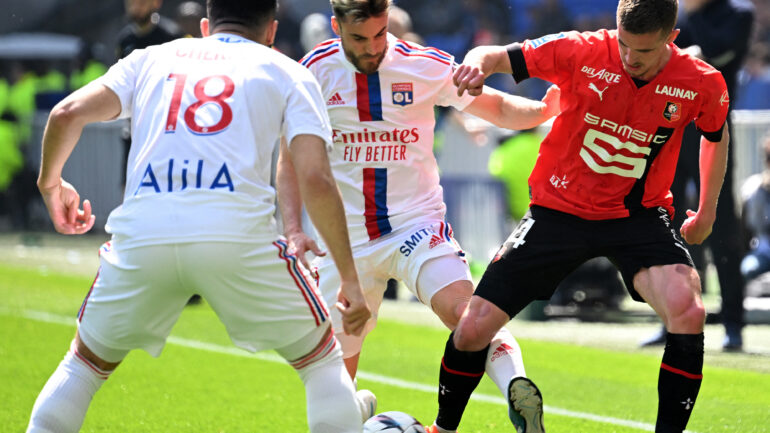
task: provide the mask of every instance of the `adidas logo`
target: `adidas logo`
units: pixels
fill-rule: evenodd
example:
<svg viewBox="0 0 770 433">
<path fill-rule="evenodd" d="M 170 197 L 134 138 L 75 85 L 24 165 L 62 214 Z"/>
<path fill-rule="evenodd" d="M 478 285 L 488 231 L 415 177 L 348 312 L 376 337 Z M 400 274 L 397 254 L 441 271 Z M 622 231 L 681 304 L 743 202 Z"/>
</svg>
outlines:
<svg viewBox="0 0 770 433">
<path fill-rule="evenodd" d="M 515 352 L 515 350 L 510 346 L 505 343 L 502 343 L 501 345 L 496 348 L 491 358 L 490 357 L 490 362 L 494 362 L 495 360 L 499 358 Z"/>
<path fill-rule="evenodd" d="M 335 92 L 335 93 L 327 102 L 327 106 L 336 105 L 344 105 L 345 101 L 340 97 L 339 93 Z"/>
<path fill-rule="evenodd" d="M 444 240 L 436 235 L 434 235 L 436 234 L 432 235 L 429 246 L 429 249 L 431 249 L 440 244 L 444 242 Z"/>
</svg>

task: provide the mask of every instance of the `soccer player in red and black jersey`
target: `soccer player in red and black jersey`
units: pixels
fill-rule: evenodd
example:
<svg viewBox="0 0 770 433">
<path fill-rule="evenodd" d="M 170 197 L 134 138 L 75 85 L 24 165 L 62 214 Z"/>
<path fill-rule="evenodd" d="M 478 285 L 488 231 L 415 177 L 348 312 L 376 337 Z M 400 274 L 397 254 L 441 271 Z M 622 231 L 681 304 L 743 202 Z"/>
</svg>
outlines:
<svg viewBox="0 0 770 433">
<path fill-rule="evenodd" d="M 556 83 L 561 89 L 561 112 L 541 146 L 539 158 L 529 180 L 531 192 L 530 209 L 488 267 L 470 303 L 446 347 L 440 373 L 439 413 L 435 425 L 442 431 L 455 431 L 468 398 L 479 380 L 469 373 L 480 370 L 478 351 L 484 351 L 495 332 L 535 299 L 549 299 L 560 281 L 585 260 L 606 255 L 619 270 L 633 299 L 648 303 L 664 321 L 668 334 L 658 381 L 659 399 L 656 433 L 683 432 L 698 394 L 702 376 L 705 309 L 701 297 L 701 284 L 685 243 L 700 244 L 708 237 L 715 219 L 716 204 L 725 171 L 728 140 L 726 121 L 729 98 L 722 75 L 706 63 L 682 52 L 673 42 L 680 31 L 675 28 L 678 0 L 620 0 L 617 9 L 617 29 L 582 33 L 566 32 L 504 46 L 484 46 L 471 51 L 453 76 L 459 92 L 478 93 L 486 77 L 497 72 L 511 73 L 517 82 L 532 76 Z M 674 210 L 670 190 L 685 125 L 694 120 L 701 134 L 700 151 L 701 188 L 698 211 L 687 210 L 687 219 L 678 234 L 671 223 Z M 509 406 L 533 408 L 524 412 L 527 433 L 543 433 L 541 392 L 527 378 L 513 378 L 509 386 Z"/>
</svg>

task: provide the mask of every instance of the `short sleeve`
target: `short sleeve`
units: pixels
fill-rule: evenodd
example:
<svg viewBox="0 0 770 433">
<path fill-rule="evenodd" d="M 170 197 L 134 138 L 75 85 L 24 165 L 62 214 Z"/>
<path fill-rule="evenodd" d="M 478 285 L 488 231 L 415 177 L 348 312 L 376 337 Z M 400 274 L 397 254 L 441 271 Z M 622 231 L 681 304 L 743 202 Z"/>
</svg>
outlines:
<svg viewBox="0 0 770 433">
<path fill-rule="evenodd" d="M 573 31 L 547 35 L 539 38 L 525 41 L 521 44 L 513 44 L 508 47 L 509 55 L 513 69 L 513 76 L 517 83 L 529 77 L 537 77 L 556 84 L 561 84 L 571 79 L 574 68 L 575 53 L 580 52 L 579 48 L 586 43 L 579 33 Z"/>
<path fill-rule="evenodd" d="M 704 100 L 695 122 L 696 126 L 708 141 L 717 142 L 721 140 L 722 132 L 722 128 L 726 120 L 730 102 L 726 84 L 722 75 L 718 71 L 714 70 L 706 75 L 703 84 L 702 91 L 704 95 Z"/>
<path fill-rule="evenodd" d="M 128 56 L 120 60 L 107 71 L 97 82 L 105 86 L 117 94 L 121 104 L 121 112 L 117 118 L 128 118 L 132 116 L 134 94 L 135 94 L 138 66 L 146 54 L 146 50 L 145 49 L 135 50 Z"/>
<path fill-rule="evenodd" d="M 320 86 L 309 71 L 304 68 L 297 68 L 298 72 L 292 73 L 291 78 L 295 83 L 289 87 L 286 103 L 286 108 L 283 121 L 282 134 L 290 145 L 294 137 L 301 134 L 307 134 L 319 136 L 326 143 L 327 151 L 331 151 L 332 147 L 331 130 L 330 122 L 321 91 Z"/>
</svg>

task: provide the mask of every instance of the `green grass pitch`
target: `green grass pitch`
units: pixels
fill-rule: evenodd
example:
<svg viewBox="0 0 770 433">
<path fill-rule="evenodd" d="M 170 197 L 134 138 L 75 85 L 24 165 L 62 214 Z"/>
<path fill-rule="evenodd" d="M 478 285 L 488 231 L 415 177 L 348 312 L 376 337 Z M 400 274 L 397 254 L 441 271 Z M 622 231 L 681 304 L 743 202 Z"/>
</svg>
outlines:
<svg viewBox="0 0 770 433">
<path fill-rule="evenodd" d="M 233 347 L 212 311 L 205 304 L 186 308 L 161 357 L 155 360 L 143 352 L 132 352 L 95 396 L 82 432 L 306 432 L 304 392 L 298 376 L 271 352 L 253 355 Z M 528 374 L 543 391 L 546 406 L 545 423 L 549 432 L 627 433 L 653 430 L 657 401 L 657 377 L 660 358 L 651 354 L 597 349 L 568 344 L 520 339 Z M 90 279 L 0 264 L 0 402 L 0 423 L 7 432 L 23 432 L 36 395 L 65 353 L 74 332 L 74 317 L 91 283 Z M 435 417 L 438 364 L 448 332 L 433 326 L 409 324 L 393 320 L 382 320 L 365 343 L 360 366 L 359 387 L 371 389 L 379 398 L 379 411 L 396 410 L 407 412 L 427 424 Z M 770 374 L 706 365 L 700 395 L 689 425 L 689 432 L 712 432 L 749 433 L 770 432 Z M 513 431 L 506 415 L 507 410 L 495 385 L 485 377 L 468 407 L 460 427 L 461 433 Z"/>
</svg>

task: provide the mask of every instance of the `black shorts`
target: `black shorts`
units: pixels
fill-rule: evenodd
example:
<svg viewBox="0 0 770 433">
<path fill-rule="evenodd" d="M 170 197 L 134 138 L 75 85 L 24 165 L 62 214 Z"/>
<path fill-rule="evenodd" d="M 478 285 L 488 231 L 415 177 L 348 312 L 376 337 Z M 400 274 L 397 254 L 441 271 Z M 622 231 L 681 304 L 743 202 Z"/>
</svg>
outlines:
<svg viewBox="0 0 770 433">
<path fill-rule="evenodd" d="M 537 206 L 532 206 L 489 265 L 474 293 L 491 302 L 513 317 L 535 299 L 547 300 L 551 297 L 561 280 L 587 260 L 602 256 L 607 257 L 620 271 L 627 289 L 634 300 L 644 302 L 633 286 L 633 277 L 641 269 L 659 265 L 682 264 L 694 267 L 691 257 L 683 241 L 673 226 L 666 210 L 662 207 L 644 209 L 627 218 L 593 221 L 580 218 L 573 215 Z"/>
</svg>

